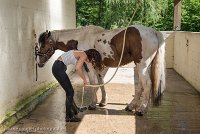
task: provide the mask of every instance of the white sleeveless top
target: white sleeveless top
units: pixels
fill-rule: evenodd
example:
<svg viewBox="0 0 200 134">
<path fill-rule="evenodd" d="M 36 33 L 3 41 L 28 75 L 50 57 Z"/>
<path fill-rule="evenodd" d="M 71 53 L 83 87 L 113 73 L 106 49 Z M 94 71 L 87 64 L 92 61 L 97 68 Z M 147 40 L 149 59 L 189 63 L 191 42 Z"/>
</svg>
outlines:
<svg viewBox="0 0 200 134">
<path fill-rule="evenodd" d="M 71 64 L 76 65 L 77 60 L 74 55 L 74 50 L 69 50 L 71 51 L 66 52 L 63 54 L 61 56 L 63 63 L 67 66 Z"/>
</svg>

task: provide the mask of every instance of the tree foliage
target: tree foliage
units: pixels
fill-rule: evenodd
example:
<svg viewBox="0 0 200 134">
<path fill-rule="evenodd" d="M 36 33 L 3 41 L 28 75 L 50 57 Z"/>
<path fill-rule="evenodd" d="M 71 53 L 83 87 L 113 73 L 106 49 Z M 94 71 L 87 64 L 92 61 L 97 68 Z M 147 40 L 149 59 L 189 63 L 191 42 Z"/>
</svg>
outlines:
<svg viewBox="0 0 200 134">
<path fill-rule="evenodd" d="M 183 0 L 182 13 L 182 17 L 181 30 L 190 31 L 195 31 L 200 32 L 200 1 L 198 0 Z"/>
<path fill-rule="evenodd" d="M 99 22 L 98 19 L 98 1 L 96 0 L 77 0 L 76 6 L 77 24 L 79 26 L 83 26 L 92 24 L 95 25 L 99 25 L 98 22 Z"/>
<path fill-rule="evenodd" d="M 155 28 L 159 30 L 173 30 L 173 16 L 174 0 L 77 0 L 77 26 L 83 26 L 92 24 L 101 26 L 108 29 L 120 27 L 124 27 L 128 25 L 137 24 L 141 24 Z M 182 0 L 182 30 L 189 31 L 199 31 L 200 27 L 200 0 Z"/>
</svg>

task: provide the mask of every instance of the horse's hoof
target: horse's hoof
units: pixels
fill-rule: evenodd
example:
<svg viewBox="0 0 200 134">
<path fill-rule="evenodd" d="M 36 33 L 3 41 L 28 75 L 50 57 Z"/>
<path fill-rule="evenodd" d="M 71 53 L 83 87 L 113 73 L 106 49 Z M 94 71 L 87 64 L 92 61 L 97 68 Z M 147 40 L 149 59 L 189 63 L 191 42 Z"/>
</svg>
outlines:
<svg viewBox="0 0 200 134">
<path fill-rule="evenodd" d="M 135 114 L 135 115 L 139 116 L 143 116 L 144 114 L 145 113 L 136 111 Z"/>
<path fill-rule="evenodd" d="M 129 108 L 129 106 L 126 106 L 125 111 L 131 112 L 133 110 Z"/>
<path fill-rule="evenodd" d="M 99 106 L 102 107 L 106 106 L 106 104 L 104 103 L 99 103 Z"/>
<path fill-rule="evenodd" d="M 93 106 L 89 105 L 88 108 L 88 110 L 95 110 L 96 108 L 96 106 Z"/>
<path fill-rule="evenodd" d="M 86 108 L 88 107 L 83 106 L 85 107 L 82 107 L 78 108 L 79 112 L 83 112 L 88 109 Z"/>
</svg>

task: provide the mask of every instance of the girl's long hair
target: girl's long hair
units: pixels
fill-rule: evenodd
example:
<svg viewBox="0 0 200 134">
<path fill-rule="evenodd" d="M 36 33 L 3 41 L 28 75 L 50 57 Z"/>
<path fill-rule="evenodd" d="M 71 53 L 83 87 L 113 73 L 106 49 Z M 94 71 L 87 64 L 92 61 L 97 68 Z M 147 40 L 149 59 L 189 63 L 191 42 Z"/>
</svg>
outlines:
<svg viewBox="0 0 200 134">
<path fill-rule="evenodd" d="M 89 62 L 91 62 L 94 68 L 94 69 L 98 69 L 98 71 L 102 71 L 104 68 L 104 66 L 101 55 L 100 54 L 97 50 L 93 49 L 90 49 L 83 52 L 87 53 L 86 54 L 89 60 Z"/>
</svg>

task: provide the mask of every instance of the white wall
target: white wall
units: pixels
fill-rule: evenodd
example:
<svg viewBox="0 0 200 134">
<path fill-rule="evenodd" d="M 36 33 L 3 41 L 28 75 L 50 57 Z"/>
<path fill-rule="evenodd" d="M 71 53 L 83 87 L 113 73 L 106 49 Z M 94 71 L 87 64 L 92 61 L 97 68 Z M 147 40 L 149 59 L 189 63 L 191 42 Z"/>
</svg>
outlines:
<svg viewBox="0 0 200 134">
<path fill-rule="evenodd" d="M 181 75 L 192 85 L 199 91 L 200 91 L 200 33 L 184 32 L 177 32 L 175 33 L 174 44 L 174 69 Z"/>
<path fill-rule="evenodd" d="M 166 45 L 166 52 L 165 56 L 166 64 L 166 68 L 173 68 L 174 60 L 174 32 L 170 31 L 162 31 L 162 33 L 165 39 Z"/>
<path fill-rule="evenodd" d="M 182 31 L 174 32 L 170 32 L 164 31 L 163 34 L 166 39 L 166 67 L 169 68 L 174 68 L 176 72 L 183 76 L 186 81 L 187 81 L 193 86 L 200 92 L 200 33 L 198 32 L 180 32 Z"/>
<path fill-rule="evenodd" d="M 46 30 L 74 28 L 76 19 L 75 10 L 75 0 L 0 0 L 0 65 L 0 118 L 9 110 L 20 100 L 27 96 L 31 95 L 36 89 L 39 85 L 53 81 L 55 79 L 52 77 L 51 70 L 52 62 L 55 60 L 56 56 L 47 63 L 45 67 L 39 70 L 39 75 L 38 82 L 35 81 L 35 69 L 34 52 L 33 33 L 34 30 L 39 37 L 39 33 L 43 32 Z M 57 56 L 59 55 L 57 51 Z"/>
</svg>

